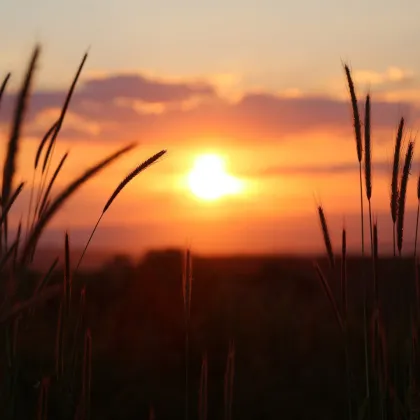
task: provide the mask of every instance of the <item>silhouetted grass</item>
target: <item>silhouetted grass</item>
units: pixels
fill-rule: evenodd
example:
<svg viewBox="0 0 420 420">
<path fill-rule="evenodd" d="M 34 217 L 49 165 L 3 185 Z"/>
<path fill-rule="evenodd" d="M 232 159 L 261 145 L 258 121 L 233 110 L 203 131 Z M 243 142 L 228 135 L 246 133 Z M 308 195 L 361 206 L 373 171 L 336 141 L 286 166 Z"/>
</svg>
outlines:
<svg viewBox="0 0 420 420">
<path fill-rule="evenodd" d="M 18 338 L 25 334 L 25 328 L 35 322 L 36 310 L 50 300 L 54 300 L 55 345 L 50 354 L 53 359 L 51 366 L 43 368 L 39 385 L 37 405 L 32 417 L 41 420 L 54 419 L 49 402 L 53 395 L 65 418 L 77 420 L 95 418 L 92 402 L 92 364 L 92 343 L 97 343 L 93 339 L 87 316 L 89 308 L 85 284 L 77 288 L 75 273 L 70 268 L 70 235 L 66 232 L 64 238 L 64 269 L 59 281 L 53 281 L 59 259 L 54 259 L 48 271 L 31 285 L 26 284 L 25 274 L 29 271 L 38 242 L 51 220 L 73 194 L 87 182 L 123 155 L 133 150 L 134 144 L 123 147 L 89 168 L 53 196 L 55 182 L 67 157 L 67 152 L 61 159 L 52 177 L 48 179 L 48 172 L 58 137 L 76 85 L 87 57 L 85 53 L 77 71 L 56 122 L 48 130 L 41 140 L 35 156 L 33 177 L 25 236 L 20 222 L 16 237 L 8 244 L 8 217 L 25 185 L 23 181 L 15 189 L 16 166 L 27 101 L 41 48 L 37 46 L 34 50 L 21 88 L 18 95 L 3 171 L 0 226 L 0 327 L 5 338 L 3 352 L 6 367 L 2 379 L 0 407 L 1 419 L 16 420 L 16 409 L 26 403 L 20 399 L 19 380 L 22 371 Z M 341 277 L 334 283 L 336 259 L 324 209 L 321 205 L 317 209 L 332 281 L 321 269 L 321 263 L 315 263 L 315 272 L 333 310 L 341 342 L 335 348 L 344 350 L 345 377 L 347 382 L 347 408 L 340 418 L 359 419 L 415 419 L 413 395 L 414 385 L 420 378 L 416 369 L 418 320 L 420 292 L 417 263 L 414 278 L 396 278 L 395 281 L 414 281 L 417 292 L 415 309 L 407 303 L 409 313 L 416 311 L 418 317 L 411 316 L 407 323 L 399 327 L 404 339 L 397 343 L 401 348 L 398 353 L 390 355 L 387 310 L 382 293 L 383 281 L 379 237 L 380 228 L 373 216 L 371 201 L 373 180 L 372 169 L 371 96 L 366 96 L 364 128 L 364 148 L 355 87 L 349 67 L 344 67 L 350 94 L 359 171 L 362 243 L 360 254 L 364 255 L 362 163 L 364 167 L 366 198 L 369 203 L 371 259 L 361 261 L 362 273 L 368 272 L 366 266 L 371 267 L 371 276 L 363 286 L 368 292 L 363 298 L 362 313 L 358 318 L 363 324 L 356 324 L 356 320 L 350 312 L 354 272 L 348 271 L 347 240 L 352 233 L 343 228 L 341 238 Z M 185 420 L 191 416 L 191 396 L 196 395 L 199 419 L 207 420 L 209 409 L 209 358 L 206 351 L 202 356 L 200 379 L 195 394 L 190 392 L 193 358 L 190 351 L 193 323 L 192 310 L 192 256 L 189 248 L 185 256 L 182 278 L 182 297 L 185 340 L 185 414 Z M 396 247 L 402 257 L 407 189 L 414 150 L 414 141 L 409 141 L 402 172 L 400 177 L 400 157 L 404 123 L 401 117 L 396 140 L 391 185 L 391 218 L 393 223 L 394 255 Z M 224 418 L 230 420 L 234 418 L 233 406 L 237 359 L 242 355 L 236 353 L 235 341 L 230 338 L 223 383 L 217 385 L 222 390 Z M 76 272 L 102 218 L 122 191 L 134 178 L 161 158 L 167 152 L 163 149 L 139 165 L 120 182 L 107 201 L 78 262 Z M 359 353 L 364 353 L 366 394 L 356 387 L 354 368 L 356 364 L 353 340 L 357 332 L 363 333 L 363 348 Z M 10 77 L 8 74 L 0 87 L 0 103 Z M 395 272 L 400 273 L 401 258 L 393 260 Z M 297 318 L 303 314 L 289 311 L 284 317 Z M 39 190 L 34 194 L 36 174 L 40 175 Z M 418 205 L 414 258 L 416 254 L 419 206 Z M 420 177 L 416 199 L 420 202 Z M 149 409 L 150 418 L 155 417 L 155 409 Z M 283 410 L 278 406 L 279 416 Z"/>
<path fill-rule="evenodd" d="M 54 390 L 54 395 L 60 395 L 59 401 L 68 419 L 85 420 L 90 419 L 91 371 L 92 337 L 89 329 L 85 322 L 85 288 L 82 292 L 79 307 L 74 310 L 72 301 L 72 275 L 70 267 L 70 245 L 68 232 L 65 236 L 64 257 L 65 263 L 63 281 L 59 284 L 48 285 L 59 260 L 55 259 L 45 276 L 39 278 L 31 292 L 21 295 L 21 291 L 26 288 L 24 274 L 28 272 L 39 240 L 51 220 L 69 198 L 83 185 L 123 155 L 133 150 L 134 144 L 123 147 L 91 167 L 70 183 L 54 197 L 50 198 L 55 181 L 61 170 L 68 154 L 63 156 L 50 180 L 48 181 L 48 168 L 51 163 L 55 145 L 80 74 L 87 58 L 85 54 L 74 78 L 58 118 L 43 137 L 36 151 L 30 199 L 26 225 L 25 239 L 22 247 L 19 246 L 21 242 L 22 220 L 19 225 L 16 237 L 11 246 L 7 246 L 8 230 L 8 217 L 25 184 L 21 182 L 17 188 L 13 189 L 22 130 L 31 87 L 41 50 L 40 46 L 36 46 L 31 57 L 25 77 L 17 98 L 3 171 L 0 222 L 0 328 L 6 337 L 4 352 L 8 361 L 0 383 L 0 411 L 2 419 L 14 420 L 19 406 L 27 403 L 19 400 L 20 393 L 19 388 L 20 362 L 17 350 L 18 334 L 25 334 L 18 327 L 23 321 L 25 328 L 33 322 L 35 315 L 35 308 L 54 298 L 60 302 L 56 321 L 55 358 L 53 370 L 45 372 L 40 384 L 37 408 L 32 417 L 41 420 L 48 420 L 50 388 Z M 42 166 L 39 187 L 34 204 L 35 179 L 43 153 L 47 146 Z M 162 152 L 139 167 L 132 177 L 149 166 L 166 152 Z M 0 102 L 5 90 L 11 74 L 8 74 L 1 85 L 0 92 Z M 78 359 L 79 347 L 83 345 L 83 360 Z M 105 207 L 105 211 L 116 197 L 118 190 Z M 120 185 L 120 190 L 130 180 L 126 179 Z M 76 316 L 76 322 L 73 327 L 73 312 Z"/>
</svg>

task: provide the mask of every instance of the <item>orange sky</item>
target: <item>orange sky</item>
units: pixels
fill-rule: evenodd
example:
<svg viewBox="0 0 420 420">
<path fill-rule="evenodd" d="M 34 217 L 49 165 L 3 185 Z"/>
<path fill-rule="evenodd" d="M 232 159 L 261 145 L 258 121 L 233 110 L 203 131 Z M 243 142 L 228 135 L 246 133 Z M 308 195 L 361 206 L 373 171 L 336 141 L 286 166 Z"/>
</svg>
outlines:
<svg viewBox="0 0 420 420">
<path fill-rule="evenodd" d="M 152 247 L 193 245 L 197 252 L 310 252 L 324 249 L 316 212 L 317 202 L 323 203 L 336 247 L 344 220 L 349 231 L 350 249 L 360 244 L 358 168 L 348 95 L 341 59 L 350 61 L 362 112 L 364 95 L 370 90 L 372 97 L 373 154 L 374 170 L 372 210 L 378 218 L 382 249 L 388 250 L 392 240 L 389 209 L 390 172 L 396 129 L 400 116 L 407 118 L 408 135 L 417 133 L 420 121 L 420 62 L 407 43 L 419 33 L 414 19 L 420 3 L 414 2 L 405 10 L 388 1 L 371 0 L 371 8 L 360 17 L 361 0 L 348 6 L 325 0 L 322 9 L 307 0 L 291 4 L 286 15 L 279 3 L 262 0 L 258 9 L 251 0 L 222 3 L 216 0 L 199 9 L 194 3 L 163 0 L 146 5 L 129 0 L 117 10 L 109 0 L 100 3 L 89 2 L 75 32 L 70 21 L 82 6 L 80 0 L 61 6 L 48 0 L 41 0 L 34 11 L 30 4 L 23 14 L 12 0 L 5 0 L 0 18 L 0 38 L 9 40 L 3 44 L 0 78 L 10 70 L 13 76 L 0 106 L 0 159 L 4 159 L 15 95 L 36 38 L 43 47 L 34 85 L 20 150 L 18 179 L 31 181 L 34 154 L 45 131 L 58 116 L 68 88 L 85 48 L 92 42 L 86 64 L 73 97 L 55 151 L 53 168 L 67 150 L 70 154 L 56 183 L 54 194 L 80 172 L 124 144 L 135 141 L 140 145 L 77 192 L 50 224 L 42 243 L 61 244 L 64 230 L 69 229 L 74 246 L 83 246 L 109 195 L 132 168 L 163 148 L 168 151 L 161 161 L 139 176 L 123 191 L 104 218 L 92 245 L 133 252 Z M 243 182 L 243 192 L 213 201 L 199 200 L 189 189 L 187 179 L 196 158 L 209 152 L 223 157 L 228 173 Z M 412 247 L 417 200 L 416 187 L 419 168 L 417 147 L 408 193 L 406 236 L 408 249 Z M 30 188 L 27 184 L 10 221 L 14 227 L 27 209 Z"/>
<path fill-rule="evenodd" d="M 55 188 L 63 187 L 76 175 L 123 144 L 134 140 L 140 143 L 138 148 L 83 187 L 54 219 L 43 243 L 61 241 L 63 229 L 74 231 L 73 240 L 75 245 L 83 245 L 105 202 L 121 179 L 142 161 L 163 148 L 169 150 L 162 160 L 143 173 L 124 190 L 105 217 L 92 245 L 115 248 L 132 252 L 151 247 L 192 245 L 198 252 L 303 252 L 323 249 L 316 213 L 316 201 L 322 201 L 331 225 L 333 237 L 338 239 L 343 220 L 351 231 L 350 244 L 359 244 L 358 216 L 359 206 L 358 172 L 349 105 L 345 97 L 345 80 L 342 74 L 343 87 L 336 96 L 291 96 L 269 92 L 243 92 L 240 97 L 233 99 L 220 94 L 214 81 L 176 81 L 137 75 L 83 76 L 77 89 L 55 151 L 55 166 L 66 151 L 71 152 Z M 372 88 L 374 156 L 373 208 L 381 223 L 384 246 L 388 246 L 390 239 L 389 210 L 389 190 L 391 161 L 396 125 L 401 114 L 407 115 L 411 127 L 416 127 L 418 113 L 416 103 L 384 101 Z M 35 88 L 31 99 L 19 160 L 19 179 L 31 180 L 34 157 L 41 136 L 58 115 L 66 90 L 42 91 Z M 228 172 L 242 181 L 245 187 L 241 193 L 214 201 L 203 201 L 194 196 L 188 187 L 187 178 L 196 157 L 208 153 L 218 154 L 225 159 Z M 9 128 L 7 122 L 13 107 L 14 95 L 12 91 L 3 100 L 0 120 L 5 145 Z M 408 226 L 412 228 L 416 201 L 414 176 L 409 186 L 408 203 Z M 16 224 L 25 211 L 28 201 L 29 187 L 19 200 L 12 222 Z M 407 240 L 412 240 L 412 231 L 407 233 Z M 342 70 L 338 62 L 337 74 Z M 413 173 L 417 176 L 417 165 Z"/>
</svg>

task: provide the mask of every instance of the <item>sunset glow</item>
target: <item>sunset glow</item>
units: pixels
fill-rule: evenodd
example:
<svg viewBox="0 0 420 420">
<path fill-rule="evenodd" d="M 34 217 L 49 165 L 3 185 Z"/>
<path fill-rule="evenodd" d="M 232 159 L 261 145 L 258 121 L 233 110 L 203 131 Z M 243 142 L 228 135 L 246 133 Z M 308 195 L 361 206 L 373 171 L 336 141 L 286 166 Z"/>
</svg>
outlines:
<svg viewBox="0 0 420 420">
<path fill-rule="evenodd" d="M 58 117 L 84 52 L 89 53 L 72 95 L 52 156 L 49 178 L 65 153 L 70 153 L 51 190 L 53 198 L 82 172 L 127 143 L 135 142 L 140 146 L 84 185 L 51 221 L 40 243 L 62 244 L 62 230 L 70 230 L 74 247 L 83 247 L 108 195 L 129 170 L 162 149 L 169 151 L 163 160 L 136 179 L 116 201 L 102 223 L 93 246 L 115 249 L 117 231 L 124 252 L 140 252 L 151 247 L 184 247 L 186 236 L 194 242 L 197 252 L 317 252 L 323 249 L 313 197 L 318 197 L 327 211 L 335 247 L 339 244 L 343 218 L 349 231 L 348 246 L 357 249 L 360 242 L 360 202 L 359 173 L 350 100 L 342 63 L 350 64 L 362 121 L 366 94 L 370 91 L 372 104 L 373 212 L 378 218 L 382 234 L 382 249 L 392 247 L 389 194 L 395 136 L 400 116 L 406 118 L 408 132 L 416 133 L 420 125 L 420 60 L 407 40 L 415 39 L 419 30 L 416 24 L 420 3 L 412 2 L 404 10 L 394 2 L 374 0 L 362 20 L 358 12 L 366 3 L 358 0 L 349 5 L 326 0 L 322 6 L 308 1 L 288 5 L 288 13 L 284 15 L 281 3 L 264 0 L 256 7 L 250 0 L 226 2 L 214 1 L 199 7 L 195 3 L 164 0 L 147 4 L 147 14 L 143 2 L 128 0 L 122 9 L 109 0 L 87 5 L 80 0 L 64 3 L 39 0 L 36 8 L 23 15 L 18 1 L 4 0 L 0 36 L 3 40 L 0 85 L 9 71 L 11 75 L 0 104 L 0 158 L 4 160 L 19 91 L 35 39 L 41 43 L 41 55 L 33 81 L 17 159 L 16 183 L 27 182 L 8 221 L 15 231 L 29 206 L 35 154 L 44 135 Z M 413 241 L 417 204 L 416 181 L 420 169 L 417 145 L 406 200 L 406 239 Z M 79 8 L 83 7 L 85 20 L 79 20 Z"/>
<path fill-rule="evenodd" d="M 209 201 L 216 200 L 227 195 L 239 194 L 242 190 L 242 183 L 237 179 L 225 171 L 224 162 L 222 158 L 216 155 L 208 154 L 197 157 L 195 161 L 194 166 L 188 176 L 188 184 L 191 191 L 195 196 L 203 200 Z"/>
</svg>

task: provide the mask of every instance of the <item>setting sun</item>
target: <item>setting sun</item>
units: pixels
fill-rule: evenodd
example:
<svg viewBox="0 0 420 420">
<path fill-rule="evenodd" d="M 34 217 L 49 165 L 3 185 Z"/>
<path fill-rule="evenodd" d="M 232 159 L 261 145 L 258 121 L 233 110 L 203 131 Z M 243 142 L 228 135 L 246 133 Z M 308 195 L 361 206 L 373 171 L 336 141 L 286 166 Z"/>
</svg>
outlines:
<svg viewBox="0 0 420 420">
<path fill-rule="evenodd" d="M 191 191 L 196 197 L 205 200 L 215 200 L 227 195 L 232 195 L 241 192 L 242 188 L 242 184 L 240 180 L 227 173 L 225 170 L 223 159 L 219 156 L 211 154 L 207 154 L 198 157 L 195 161 L 194 166 L 188 177 L 188 184 Z"/>
</svg>

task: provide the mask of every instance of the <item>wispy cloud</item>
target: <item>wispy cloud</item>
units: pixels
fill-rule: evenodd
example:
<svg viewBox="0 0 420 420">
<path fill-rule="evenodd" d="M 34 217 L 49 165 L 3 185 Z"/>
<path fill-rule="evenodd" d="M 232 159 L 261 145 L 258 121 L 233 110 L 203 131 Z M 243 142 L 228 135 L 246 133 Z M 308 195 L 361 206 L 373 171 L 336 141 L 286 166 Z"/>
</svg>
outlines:
<svg viewBox="0 0 420 420">
<path fill-rule="evenodd" d="M 141 136 L 146 136 L 151 141 L 168 137 L 171 142 L 205 135 L 229 137 L 234 141 L 252 143 L 279 141 L 284 136 L 319 130 L 326 130 L 340 134 L 351 132 L 350 111 L 348 101 L 322 96 L 308 96 L 301 92 L 287 92 L 281 95 L 270 92 L 243 92 L 242 96 L 234 102 L 218 95 L 216 86 L 209 82 L 183 81 L 167 81 L 135 74 L 121 74 L 89 78 L 78 87 L 71 102 L 68 119 L 65 123 L 62 136 L 82 140 L 99 138 L 103 141 L 112 141 Z M 34 91 L 30 102 L 27 134 L 40 136 L 57 114 L 67 93 L 63 91 Z M 373 101 L 372 116 L 376 129 L 394 129 L 401 114 L 408 115 L 416 119 L 420 116 L 419 110 L 409 102 L 396 104 L 383 101 Z M 0 117 L 0 123 L 6 123 L 13 109 L 15 95 L 11 92 L 5 96 Z M 394 70 L 377 79 L 402 80 L 403 75 Z M 42 128 L 42 121 L 47 122 Z"/>
<path fill-rule="evenodd" d="M 271 166 L 255 173 L 256 176 L 282 176 L 287 175 L 300 176 L 323 175 L 332 175 L 345 174 L 358 173 L 359 169 L 358 162 L 352 163 L 343 163 L 332 165 L 327 164 L 325 165 L 307 165 L 303 166 L 295 165 Z M 389 178 L 392 168 L 392 161 L 378 161 L 372 163 L 372 169 L 375 176 L 385 176 Z M 412 173 L 417 173 L 420 169 L 419 162 L 413 162 L 412 169 Z"/>
<path fill-rule="evenodd" d="M 385 71 L 381 72 L 372 70 L 358 70 L 354 71 L 354 81 L 357 83 L 374 85 L 397 84 L 402 84 L 413 80 L 414 74 L 412 70 L 408 69 L 404 69 L 397 67 L 391 66 L 393 67 L 388 67 Z"/>
</svg>

